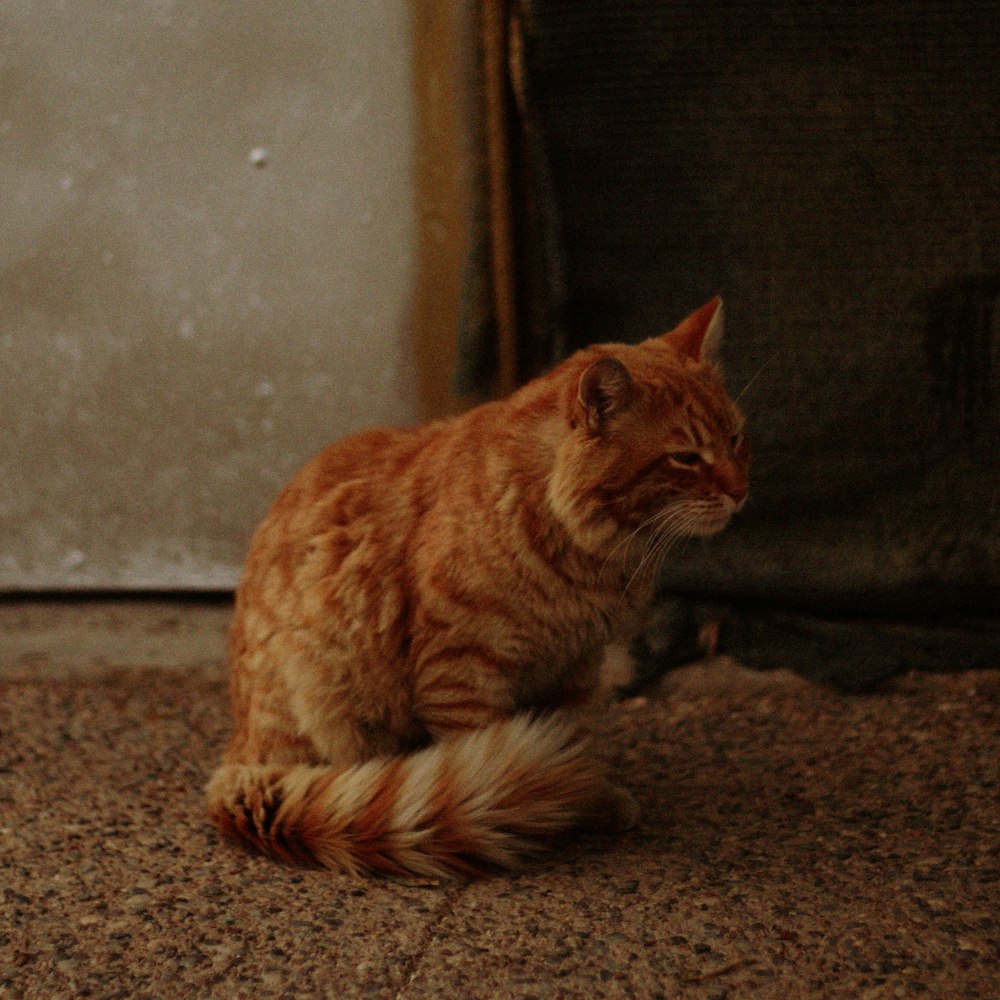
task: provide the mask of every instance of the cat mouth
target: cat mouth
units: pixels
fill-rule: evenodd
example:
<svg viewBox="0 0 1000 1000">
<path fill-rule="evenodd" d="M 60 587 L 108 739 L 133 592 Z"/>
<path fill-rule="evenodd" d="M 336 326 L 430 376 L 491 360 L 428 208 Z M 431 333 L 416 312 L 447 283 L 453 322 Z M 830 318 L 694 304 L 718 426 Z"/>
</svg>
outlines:
<svg viewBox="0 0 1000 1000">
<path fill-rule="evenodd" d="M 743 502 L 737 503 L 727 498 L 727 500 L 706 510 L 703 516 L 689 526 L 688 534 L 695 537 L 708 537 L 722 531 L 729 523 L 733 515 L 742 508 Z"/>
<path fill-rule="evenodd" d="M 709 537 L 722 531 L 728 524 L 731 518 L 729 513 L 723 512 L 706 518 L 702 521 L 696 523 L 691 526 L 688 532 L 692 537 Z"/>
</svg>

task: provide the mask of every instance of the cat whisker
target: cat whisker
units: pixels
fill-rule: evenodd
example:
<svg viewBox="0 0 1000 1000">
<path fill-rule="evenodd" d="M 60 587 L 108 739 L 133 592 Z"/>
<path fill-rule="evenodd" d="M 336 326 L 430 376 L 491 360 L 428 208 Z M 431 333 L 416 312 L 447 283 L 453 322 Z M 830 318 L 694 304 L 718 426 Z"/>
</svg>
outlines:
<svg viewBox="0 0 1000 1000">
<path fill-rule="evenodd" d="M 687 530 L 676 533 L 673 537 L 665 539 L 658 549 L 655 556 L 653 573 L 654 577 L 658 575 L 668 554 L 676 542 L 687 535 Z M 693 514 L 690 520 L 685 526 L 686 528 L 694 525 L 699 519 L 698 515 Z"/>
<path fill-rule="evenodd" d="M 674 511 L 678 504 L 674 503 L 652 515 L 644 521 L 625 538 L 619 541 L 609 553 L 605 560 L 599 575 L 602 576 L 610 561 L 620 548 L 626 547 L 622 557 L 627 557 L 629 547 L 637 535 L 659 519 L 663 518 Z"/>
<path fill-rule="evenodd" d="M 771 365 L 781 352 L 781 349 L 777 349 L 768 357 L 739 393 L 734 399 L 734 403 L 738 403 L 749 390 Z"/>
<path fill-rule="evenodd" d="M 680 538 L 684 537 L 684 532 L 680 530 L 673 530 L 660 536 L 657 546 L 645 554 L 633 573 L 623 592 L 626 593 L 646 566 L 652 561 L 654 567 Z"/>
<path fill-rule="evenodd" d="M 692 509 L 692 503 L 678 503 L 660 513 L 661 522 L 647 543 L 638 565 L 629 580 L 624 592 L 627 593 L 632 584 L 651 560 L 655 564 L 662 564 L 662 560 L 675 542 L 686 535 L 689 529 L 700 520 L 700 514 L 697 509 Z"/>
<path fill-rule="evenodd" d="M 661 538 L 678 530 L 687 515 L 687 505 L 683 503 L 678 503 L 662 511 L 654 518 L 646 522 L 647 526 L 653 519 L 657 522 L 646 543 L 639 562 L 641 562 L 658 543 Z"/>
</svg>

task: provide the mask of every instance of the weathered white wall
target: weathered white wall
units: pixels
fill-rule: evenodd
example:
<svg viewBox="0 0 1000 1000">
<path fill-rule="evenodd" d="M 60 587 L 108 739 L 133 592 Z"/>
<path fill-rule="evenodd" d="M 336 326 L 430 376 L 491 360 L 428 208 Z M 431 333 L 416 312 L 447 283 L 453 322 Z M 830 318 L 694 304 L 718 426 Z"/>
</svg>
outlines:
<svg viewBox="0 0 1000 1000">
<path fill-rule="evenodd" d="M 250 530 L 289 473 L 327 441 L 370 423 L 412 421 L 416 412 L 409 318 L 414 268 L 411 67 L 407 0 L 348 0 L 257 4 L 233 0 L 141 0 L 95 4 L 50 0 L 10 0 L 0 16 L 0 589 L 225 587 L 234 584 Z M 267 151 L 263 166 L 250 162 L 256 149 Z"/>
</svg>

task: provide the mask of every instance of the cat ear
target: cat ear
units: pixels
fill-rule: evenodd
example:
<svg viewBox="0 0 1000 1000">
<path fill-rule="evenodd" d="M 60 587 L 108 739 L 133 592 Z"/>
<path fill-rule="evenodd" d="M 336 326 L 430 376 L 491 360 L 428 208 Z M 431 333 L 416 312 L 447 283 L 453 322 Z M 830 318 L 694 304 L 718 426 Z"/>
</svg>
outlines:
<svg viewBox="0 0 1000 1000">
<path fill-rule="evenodd" d="M 581 375 L 578 386 L 578 400 L 583 409 L 588 430 L 593 434 L 602 433 L 611 417 L 628 407 L 634 396 L 636 387 L 631 375 L 623 363 L 616 358 L 608 356 L 601 358 L 589 366 Z"/>
<path fill-rule="evenodd" d="M 670 343 L 680 356 L 689 358 L 697 362 L 714 360 L 724 332 L 724 309 L 721 297 L 717 296 L 690 315 L 678 326 L 663 338 L 666 342 Z"/>
</svg>

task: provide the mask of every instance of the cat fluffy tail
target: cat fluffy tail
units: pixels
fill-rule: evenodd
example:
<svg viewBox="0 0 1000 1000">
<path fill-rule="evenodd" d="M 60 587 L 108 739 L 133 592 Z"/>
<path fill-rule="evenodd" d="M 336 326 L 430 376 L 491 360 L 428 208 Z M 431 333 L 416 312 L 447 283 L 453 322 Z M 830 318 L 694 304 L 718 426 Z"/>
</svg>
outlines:
<svg viewBox="0 0 1000 1000">
<path fill-rule="evenodd" d="M 571 722 L 559 717 L 518 716 L 406 755 L 346 767 L 296 765 L 286 766 L 225 764 L 218 769 L 207 787 L 212 817 L 225 833 L 277 858 L 356 873 L 366 870 L 401 876 L 411 874 L 434 877 L 468 876 L 516 868 L 550 839 L 602 811 L 603 777 Z"/>
</svg>

